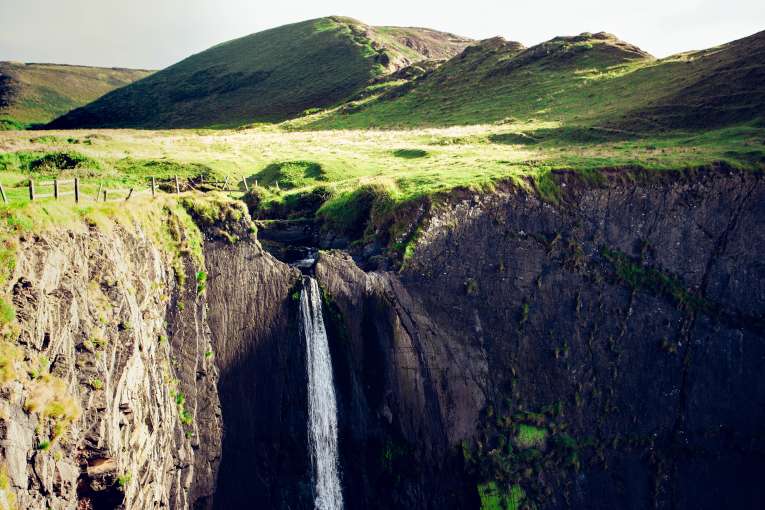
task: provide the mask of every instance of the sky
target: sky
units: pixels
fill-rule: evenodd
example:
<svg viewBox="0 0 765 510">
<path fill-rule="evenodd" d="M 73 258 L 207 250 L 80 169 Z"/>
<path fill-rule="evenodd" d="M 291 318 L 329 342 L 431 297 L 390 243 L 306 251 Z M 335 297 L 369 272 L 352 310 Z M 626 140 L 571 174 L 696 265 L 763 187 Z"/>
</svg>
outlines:
<svg viewBox="0 0 765 510">
<path fill-rule="evenodd" d="M 658 57 L 690 50 L 708 48 L 765 30 L 765 0 L 631 0 L 627 2 L 595 0 L 546 1 L 522 0 L 471 0 L 464 2 L 449 0 L 388 0 L 371 2 L 363 0 L 283 0 L 279 1 L 233 0 L 0 0 L 0 60 L 160 69 L 221 42 L 288 23 L 335 14 L 353 17 L 372 25 L 422 26 L 480 39 L 499 35 L 529 46 L 559 35 L 573 35 L 583 32 L 608 31 Z"/>
</svg>

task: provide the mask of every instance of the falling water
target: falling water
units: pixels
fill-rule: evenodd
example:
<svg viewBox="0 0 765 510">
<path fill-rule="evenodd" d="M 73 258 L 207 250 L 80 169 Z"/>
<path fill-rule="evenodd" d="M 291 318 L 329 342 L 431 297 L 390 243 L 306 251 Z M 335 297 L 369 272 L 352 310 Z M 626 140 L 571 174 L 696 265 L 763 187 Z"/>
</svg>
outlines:
<svg viewBox="0 0 765 510">
<path fill-rule="evenodd" d="M 341 510 L 343 506 L 342 495 L 338 473 L 337 427 L 336 401 L 333 380 L 331 360 L 326 332 L 322 316 L 321 299 L 317 282 L 312 278 L 306 277 L 301 295 L 302 326 L 306 342 L 306 361 L 308 380 L 308 410 L 309 416 L 308 429 L 314 486 L 315 506 L 316 510 Z"/>
</svg>

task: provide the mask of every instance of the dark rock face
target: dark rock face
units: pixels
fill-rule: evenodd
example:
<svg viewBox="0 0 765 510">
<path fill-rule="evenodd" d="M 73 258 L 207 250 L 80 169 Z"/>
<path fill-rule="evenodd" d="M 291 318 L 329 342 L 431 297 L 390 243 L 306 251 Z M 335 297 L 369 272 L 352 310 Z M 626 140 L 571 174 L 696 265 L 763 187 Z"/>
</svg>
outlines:
<svg viewBox="0 0 765 510">
<path fill-rule="evenodd" d="M 297 305 L 291 295 L 299 279 L 299 272 L 265 253 L 255 239 L 246 239 L 233 245 L 221 240 L 208 241 L 205 245 L 208 285 L 209 320 L 217 366 L 220 372 L 219 392 L 224 423 L 223 450 L 215 499 L 215 508 L 306 508 L 311 506 L 310 466 L 307 450 L 306 385 L 304 347 L 298 335 Z"/>
<path fill-rule="evenodd" d="M 657 177 L 615 173 L 597 185 L 586 185 L 570 175 L 561 175 L 561 203 L 553 206 L 517 188 L 482 197 L 465 194 L 431 212 L 413 257 L 400 273 L 363 273 L 348 257 L 334 253 L 321 255 L 316 275 L 331 297 L 326 308 L 339 398 L 344 486 L 349 507 L 386 508 L 466 508 L 480 505 L 476 485 L 500 472 L 501 484 L 520 486 L 524 501 L 546 508 L 761 508 L 765 503 L 765 493 L 755 476 L 765 467 L 765 447 L 760 430 L 765 416 L 765 383 L 760 375 L 765 357 L 765 267 L 759 259 L 765 247 L 765 180 L 758 174 L 712 170 Z M 509 433 L 521 425 L 542 430 L 546 438 L 531 448 Z M 516 448 L 500 447 L 509 438 Z"/>
</svg>

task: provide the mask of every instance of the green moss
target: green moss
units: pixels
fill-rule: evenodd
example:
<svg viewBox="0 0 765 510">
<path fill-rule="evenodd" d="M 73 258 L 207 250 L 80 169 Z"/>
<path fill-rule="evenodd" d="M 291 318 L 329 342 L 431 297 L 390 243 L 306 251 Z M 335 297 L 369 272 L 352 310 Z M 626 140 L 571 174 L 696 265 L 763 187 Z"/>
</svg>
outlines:
<svg viewBox="0 0 765 510">
<path fill-rule="evenodd" d="M 664 296 L 674 301 L 680 307 L 696 311 L 712 312 L 716 308 L 714 304 L 700 296 L 689 291 L 680 280 L 655 268 L 649 267 L 642 264 L 623 253 L 603 247 L 600 253 L 614 266 L 617 278 L 630 288 Z"/>
<path fill-rule="evenodd" d="M 516 437 L 516 443 L 521 448 L 525 448 L 540 447 L 544 446 L 548 433 L 546 429 L 525 424 L 520 424 L 518 430 Z"/>
<path fill-rule="evenodd" d="M 197 293 L 200 294 L 204 292 L 206 288 L 207 280 L 207 273 L 204 271 L 198 271 L 196 275 L 197 288 Z"/>
<path fill-rule="evenodd" d="M 493 481 L 477 485 L 477 488 L 481 503 L 480 510 L 519 510 L 526 497 L 524 489 L 519 485 L 513 485 L 508 489 L 502 489 Z"/>
<path fill-rule="evenodd" d="M 132 479 L 132 475 L 130 472 L 126 472 L 117 477 L 117 483 L 120 488 L 125 489 L 129 484 Z"/>
</svg>

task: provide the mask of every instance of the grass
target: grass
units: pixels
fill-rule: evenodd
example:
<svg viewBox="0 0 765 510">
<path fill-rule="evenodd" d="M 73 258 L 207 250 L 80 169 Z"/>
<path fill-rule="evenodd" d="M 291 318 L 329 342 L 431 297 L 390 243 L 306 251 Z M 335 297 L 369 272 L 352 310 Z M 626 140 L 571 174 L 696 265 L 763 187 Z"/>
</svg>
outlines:
<svg viewBox="0 0 765 510">
<path fill-rule="evenodd" d="M 115 89 L 147 76 L 151 71 L 48 64 L 23 64 L 3 61 L 0 65 L 0 75 L 7 76 L 7 81 L 0 86 L 0 91 L 10 91 L 8 104 L 0 108 L 0 129 L 25 129 L 30 125 L 46 123 L 76 107 L 82 106 Z"/>
<path fill-rule="evenodd" d="M 51 424 L 51 442 L 58 440 L 65 434 L 69 426 L 80 417 L 82 411 L 78 400 L 71 394 L 65 381 L 48 373 L 43 373 L 31 383 L 29 393 L 25 401 L 24 407 L 26 411 L 38 414 L 43 419 L 49 419 Z"/>
<path fill-rule="evenodd" d="M 28 179 L 81 177 L 83 194 L 90 200 L 101 185 L 114 188 L 138 187 L 145 190 L 153 175 L 173 189 L 172 176 L 183 180 L 205 176 L 234 183 L 247 176 L 251 184 L 258 178 L 257 207 L 265 217 L 319 217 L 333 227 L 358 237 L 364 234 L 373 215 L 380 219 L 402 205 L 460 188 L 483 192 L 508 181 L 556 201 L 559 191 L 552 172 L 560 169 L 573 170 L 590 179 L 603 169 L 638 168 L 659 172 L 697 168 L 723 162 L 734 168 L 754 170 L 765 168 L 765 126 L 753 122 L 704 131 L 679 131 L 628 138 L 604 135 L 599 130 L 539 121 L 504 124 L 392 130 L 293 131 L 270 127 L 245 130 L 195 131 L 81 131 L 75 137 L 94 141 L 91 145 L 80 144 L 74 152 L 66 141 L 76 133 L 64 131 L 45 133 L 54 138 L 44 143 L 30 141 L 41 136 L 31 132 L 0 132 L 0 180 L 12 205 L 0 211 L 18 229 L 31 222 L 58 222 L 62 216 L 105 217 L 108 209 L 119 210 L 117 205 L 97 205 L 89 201 L 75 209 L 68 201 L 45 200 L 26 206 Z M 219 220 L 220 205 L 202 202 L 190 195 L 181 208 L 167 204 L 163 220 L 156 217 L 156 225 L 163 225 L 162 243 L 173 253 L 192 251 L 201 260 L 201 238 L 182 236 L 196 220 L 208 223 Z"/>
<path fill-rule="evenodd" d="M 350 18 L 331 17 L 311 20 L 279 27 L 220 44 L 186 59 L 145 79 L 113 92 L 85 107 L 72 112 L 53 123 L 58 128 L 83 127 L 232 127 L 255 122 L 275 122 L 298 115 L 306 109 L 326 106 L 353 95 L 393 63 L 424 59 L 424 55 L 407 47 L 400 39 L 401 34 L 392 29 L 386 29 L 378 35 L 374 30 Z M 462 46 L 454 44 L 445 33 L 439 37 L 429 33 L 423 38 L 428 48 L 452 54 Z M 406 29 L 417 34 L 418 29 Z"/>
<path fill-rule="evenodd" d="M 402 85 L 396 90 L 370 95 L 350 109 L 343 106 L 328 109 L 291 122 L 297 129 L 359 129 L 378 128 L 393 129 L 471 125 L 489 123 L 548 122 L 560 125 L 608 128 L 603 133 L 629 138 L 636 132 L 661 132 L 673 129 L 719 127 L 753 120 L 761 116 L 765 97 L 762 81 L 765 71 L 761 56 L 765 48 L 765 32 L 710 50 L 687 53 L 657 60 L 609 36 L 588 34 L 567 40 L 555 39 L 521 52 L 518 47 L 487 42 L 446 63 L 430 75 Z"/>
<path fill-rule="evenodd" d="M 16 496 L 12 489 L 6 465 L 2 464 L 0 467 L 0 510 L 17 510 L 16 500 Z"/>
</svg>

